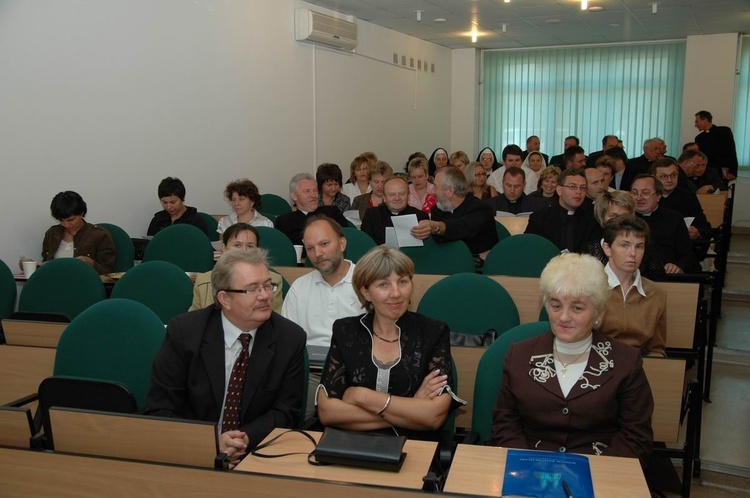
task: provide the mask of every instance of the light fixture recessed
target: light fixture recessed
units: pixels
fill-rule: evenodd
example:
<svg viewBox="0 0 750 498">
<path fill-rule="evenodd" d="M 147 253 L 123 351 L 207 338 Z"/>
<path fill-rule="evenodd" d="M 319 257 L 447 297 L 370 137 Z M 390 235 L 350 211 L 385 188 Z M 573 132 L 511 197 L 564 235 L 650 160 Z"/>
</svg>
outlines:
<svg viewBox="0 0 750 498">
<path fill-rule="evenodd" d="M 562 22 L 561 19 L 554 18 L 552 19 L 547 19 L 545 22 L 548 24 L 559 24 Z"/>
<path fill-rule="evenodd" d="M 446 19 L 444 18 L 437 18 L 432 21 L 436 23 L 441 23 L 446 22 Z"/>
<path fill-rule="evenodd" d="M 608 25 L 610 26 L 608 27 L 615 28 L 619 28 L 621 25 L 617 23 L 613 23 Z"/>
<path fill-rule="evenodd" d="M 581 10 L 587 10 L 588 8 L 588 0 L 581 0 Z"/>
<path fill-rule="evenodd" d="M 589 13 L 590 12 L 601 12 L 603 9 L 603 7 L 599 6 L 592 6 L 588 8 Z"/>
</svg>

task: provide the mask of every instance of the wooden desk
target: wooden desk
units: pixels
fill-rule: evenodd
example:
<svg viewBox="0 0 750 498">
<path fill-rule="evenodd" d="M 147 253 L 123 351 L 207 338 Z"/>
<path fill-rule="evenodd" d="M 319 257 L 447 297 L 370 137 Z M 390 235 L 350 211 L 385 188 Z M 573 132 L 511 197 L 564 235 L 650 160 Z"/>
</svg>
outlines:
<svg viewBox="0 0 750 498">
<path fill-rule="evenodd" d="M 307 454 L 313 450 L 312 443 L 301 434 L 291 433 L 282 437 L 275 443 L 261 451 L 267 454 L 278 454 L 290 452 L 302 452 L 306 454 L 271 459 L 248 456 L 236 466 L 235 471 L 337 481 L 361 484 L 386 485 L 398 488 L 421 489 L 423 485 L 422 478 L 428 471 L 437 446 L 435 442 L 407 440 L 404 449 L 407 455 L 400 472 L 393 472 L 355 468 L 335 465 L 325 466 L 310 465 L 307 461 Z M 266 439 L 274 437 L 287 429 L 275 429 Z M 317 439 L 321 436 L 321 432 L 307 431 Z"/>
<path fill-rule="evenodd" d="M 97 497 L 102 496 L 112 497 L 155 496 L 166 498 L 183 498 L 193 496 L 249 496 L 261 498 L 296 498 L 302 496 L 355 496 L 359 498 L 424 497 L 423 493 L 384 487 L 373 487 L 236 472 L 220 472 L 211 470 L 132 462 L 120 460 L 67 455 L 56 453 L 0 448 L 0 493 L 4 496 L 53 496 L 63 498 Z"/>
<path fill-rule="evenodd" d="M 444 489 L 447 492 L 471 494 L 487 496 L 501 496 L 507 450 L 506 448 L 466 445 L 460 444 L 457 449 Z M 633 458 L 625 458 L 598 456 L 588 456 L 590 464 L 595 495 L 599 497 L 615 498 L 620 497 L 650 497 L 649 491 L 638 460 Z"/>
<path fill-rule="evenodd" d="M 712 228 L 718 228 L 724 223 L 724 213 L 727 197 L 727 191 L 721 191 L 716 194 L 698 194 L 697 196 L 705 215 Z"/>
<path fill-rule="evenodd" d="M 56 353 L 56 349 L 0 345 L 0 404 L 6 404 L 30 394 L 36 393 L 39 385 L 43 379 L 52 375 Z"/>
<path fill-rule="evenodd" d="M 56 348 L 63 332 L 69 324 L 67 323 L 27 320 L 4 319 L 2 324 L 6 339 L 6 343 L 10 345 Z"/>
</svg>

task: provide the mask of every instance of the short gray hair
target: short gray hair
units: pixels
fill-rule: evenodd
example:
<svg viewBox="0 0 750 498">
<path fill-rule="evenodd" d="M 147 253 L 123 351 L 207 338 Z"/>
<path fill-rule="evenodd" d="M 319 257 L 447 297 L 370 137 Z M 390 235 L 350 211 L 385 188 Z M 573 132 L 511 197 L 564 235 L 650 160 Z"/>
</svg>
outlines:
<svg viewBox="0 0 750 498">
<path fill-rule="evenodd" d="M 312 174 L 308 173 L 299 173 L 294 175 L 290 181 L 289 186 L 289 190 L 290 194 L 296 193 L 297 184 L 303 180 L 309 180 L 315 182 L 316 181 Z"/>
<path fill-rule="evenodd" d="M 267 250 L 255 247 L 248 251 L 237 249 L 232 249 L 224 252 L 215 265 L 211 273 L 211 282 L 213 289 L 213 293 L 214 301 L 218 304 L 217 296 L 218 292 L 232 288 L 232 279 L 234 275 L 234 270 L 237 264 L 242 263 L 253 265 L 261 265 L 268 268 L 268 255 Z"/>
<path fill-rule="evenodd" d="M 468 194 L 468 184 L 463 172 L 459 168 L 452 166 L 447 166 L 440 169 L 435 173 L 436 177 L 438 173 L 442 173 L 444 179 L 443 184 L 444 187 L 452 187 L 456 196 L 461 197 L 466 197 Z"/>
<path fill-rule="evenodd" d="M 540 287 L 542 292 L 544 305 L 547 306 L 552 296 L 563 297 L 573 297 L 577 298 L 584 297 L 590 299 L 598 314 L 602 313 L 606 307 L 607 301 L 611 292 L 603 264 L 596 258 L 590 255 L 574 253 L 564 253 L 551 259 L 542 272 L 540 279 Z"/>
</svg>

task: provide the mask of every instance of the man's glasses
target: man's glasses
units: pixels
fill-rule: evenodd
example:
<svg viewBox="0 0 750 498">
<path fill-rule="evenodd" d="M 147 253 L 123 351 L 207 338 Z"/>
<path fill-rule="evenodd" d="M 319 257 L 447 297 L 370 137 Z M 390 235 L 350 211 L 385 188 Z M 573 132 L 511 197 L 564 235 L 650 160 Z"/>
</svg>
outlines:
<svg viewBox="0 0 750 498">
<path fill-rule="evenodd" d="M 656 192 L 651 190 L 647 190 L 639 191 L 633 190 L 632 192 L 631 190 L 631 195 L 635 198 L 644 197 L 642 198 L 647 198 L 653 196 Z"/>
<path fill-rule="evenodd" d="M 224 289 L 224 292 L 233 293 L 238 293 L 250 295 L 257 295 L 261 293 L 261 290 L 271 294 L 275 293 L 278 289 L 278 284 L 274 283 L 269 283 L 261 285 L 252 285 L 245 289 Z"/>
<path fill-rule="evenodd" d="M 678 173 L 675 172 L 676 173 L 669 174 L 665 174 L 659 175 L 656 177 L 660 180 L 672 180 L 678 178 Z"/>
<path fill-rule="evenodd" d="M 565 185 L 560 185 L 563 187 L 568 189 L 572 191 L 575 191 L 586 192 L 588 189 L 587 185 L 582 185 L 569 184 Z"/>
</svg>

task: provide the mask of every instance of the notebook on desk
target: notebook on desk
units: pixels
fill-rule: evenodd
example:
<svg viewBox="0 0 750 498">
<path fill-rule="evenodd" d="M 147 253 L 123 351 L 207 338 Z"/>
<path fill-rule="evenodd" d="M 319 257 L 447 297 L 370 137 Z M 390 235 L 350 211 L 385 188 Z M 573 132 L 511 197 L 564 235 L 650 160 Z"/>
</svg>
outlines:
<svg viewBox="0 0 750 498">
<path fill-rule="evenodd" d="M 508 449 L 502 491 L 502 497 L 560 498 L 565 496 L 579 498 L 594 498 L 594 493 L 589 462 L 587 456 L 555 452 Z"/>
</svg>

